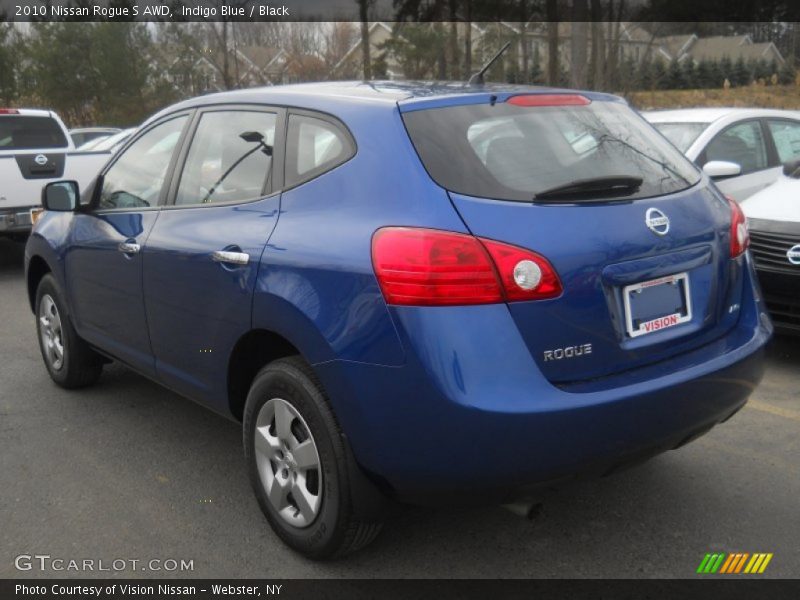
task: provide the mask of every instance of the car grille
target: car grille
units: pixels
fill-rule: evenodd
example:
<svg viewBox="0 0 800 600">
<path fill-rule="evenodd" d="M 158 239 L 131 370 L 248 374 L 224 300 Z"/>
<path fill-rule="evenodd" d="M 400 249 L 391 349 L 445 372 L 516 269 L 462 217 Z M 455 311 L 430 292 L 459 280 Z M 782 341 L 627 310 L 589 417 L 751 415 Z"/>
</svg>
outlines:
<svg viewBox="0 0 800 600">
<path fill-rule="evenodd" d="M 766 293 L 764 298 L 771 316 L 776 325 L 786 329 L 796 330 L 800 334 L 800 301 L 795 297 Z"/>
<path fill-rule="evenodd" d="M 800 265 L 792 265 L 786 256 L 789 249 L 800 243 L 800 236 L 776 233 L 770 233 L 751 231 L 750 236 L 751 241 L 750 248 L 757 268 L 800 276 Z"/>
</svg>

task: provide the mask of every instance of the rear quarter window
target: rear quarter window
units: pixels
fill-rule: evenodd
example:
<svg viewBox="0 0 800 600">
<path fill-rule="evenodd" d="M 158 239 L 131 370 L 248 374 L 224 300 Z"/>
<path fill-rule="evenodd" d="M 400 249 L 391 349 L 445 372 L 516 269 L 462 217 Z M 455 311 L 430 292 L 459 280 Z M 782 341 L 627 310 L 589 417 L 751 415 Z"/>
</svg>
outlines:
<svg viewBox="0 0 800 600">
<path fill-rule="evenodd" d="M 344 127 L 331 120 L 306 115 L 290 114 L 288 122 L 286 152 L 285 183 L 286 187 L 293 187 L 329 171 L 350 159 L 355 153 L 355 145 L 351 137 Z"/>
</svg>

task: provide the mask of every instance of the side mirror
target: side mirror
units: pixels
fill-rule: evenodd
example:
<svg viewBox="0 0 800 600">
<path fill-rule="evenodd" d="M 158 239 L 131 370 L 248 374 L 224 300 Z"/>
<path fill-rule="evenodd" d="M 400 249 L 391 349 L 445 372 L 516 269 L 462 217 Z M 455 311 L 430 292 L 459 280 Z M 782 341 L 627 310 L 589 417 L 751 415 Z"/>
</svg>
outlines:
<svg viewBox="0 0 800 600">
<path fill-rule="evenodd" d="M 80 199 L 79 188 L 78 183 L 74 181 L 60 181 L 48 183 L 42 190 L 42 205 L 46 211 L 72 212 L 78 207 Z"/>
<path fill-rule="evenodd" d="M 794 160 L 789 162 L 788 162 L 783 165 L 783 174 L 790 178 L 800 179 L 800 160 Z"/>
<path fill-rule="evenodd" d="M 741 166 L 737 163 L 726 161 L 708 161 L 703 167 L 704 173 L 713 179 L 722 179 L 737 176 L 741 174 Z"/>
</svg>

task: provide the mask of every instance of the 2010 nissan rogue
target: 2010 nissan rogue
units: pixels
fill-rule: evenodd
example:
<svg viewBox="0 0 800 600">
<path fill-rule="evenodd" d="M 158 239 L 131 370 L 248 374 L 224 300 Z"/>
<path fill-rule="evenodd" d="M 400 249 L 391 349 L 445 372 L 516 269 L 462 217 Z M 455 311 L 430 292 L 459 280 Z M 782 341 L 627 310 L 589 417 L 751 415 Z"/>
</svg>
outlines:
<svg viewBox="0 0 800 600">
<path fill-rule="evenodd" d="M 67 389 L 93 384 L 110 358 L 243 424 L 245 456 L 257 498 L 272 528 L 289 546 L 310 557 L 325 558 L 364 546 L 379 532 L 385 497 L 411 502 L 506 500 L 534 486 L 584 474 L 602 474 L 693 439 L 738 411 L 762 375 L 762 349 L 772 332 L 749 257 L 746 223 L 740 208 L 618 97 L 596 93 L 509 86 L 338 82 L 226 92 L 181 102 L 151 117 L 81 194 L 73 181 L 50 183 L 43 192 L 45 211 L 26 247 L 26 277 L 44 363 L 54 381 Z"/>
</svg>

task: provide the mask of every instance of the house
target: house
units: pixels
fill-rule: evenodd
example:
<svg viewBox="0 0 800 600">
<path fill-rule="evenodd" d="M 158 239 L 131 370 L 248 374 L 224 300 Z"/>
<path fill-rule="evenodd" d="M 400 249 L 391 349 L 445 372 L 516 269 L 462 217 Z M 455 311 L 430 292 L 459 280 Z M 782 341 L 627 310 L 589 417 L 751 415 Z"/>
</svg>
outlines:
<svg viewBox="0 0 800 600">
<path fill-rule="evenodd" d="M 726 36 L 716 36 L 700 38 L 695 35 L 686 36 L 669 36 L 657 39 L 657 43 L 673 58 L 681 62 L 691 60 L 697 63 L 704 61 L 720 61 L 726 58 L 734 62 L 741 59 L 747 62 L 762 60 L 768 62 L 775 62 L 781 66 L 785 63 L 785 59 L 773 42 L 754 43 L 750 35 Z"/>
<path fill-rule="evenodd" d="M 368 36 L 370 48 L 370 57 L 372 62 L 385 61 L 385 79 L 398 79 L 403 78 L 403 71 L 398 61 L 385 49 L 385 45 L 395 34 L 393 27 L 386 23 L 377 21 L 369 24 L 368 29 Z M 332 70 L 332 78 L 339 79 L 359 79 L 362 75 L 362 56 L 361 39 L 360 34 L 351 46 L 334 66 Z"/>
</svg>

